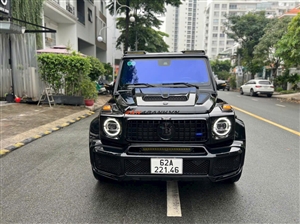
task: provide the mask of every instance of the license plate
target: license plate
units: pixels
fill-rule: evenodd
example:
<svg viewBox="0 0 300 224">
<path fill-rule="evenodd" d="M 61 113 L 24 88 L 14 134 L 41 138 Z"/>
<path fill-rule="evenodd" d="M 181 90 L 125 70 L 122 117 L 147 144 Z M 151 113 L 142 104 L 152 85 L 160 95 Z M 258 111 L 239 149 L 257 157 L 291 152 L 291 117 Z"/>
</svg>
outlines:
<svg viewBox="0 0 300 224">
<path fill-rule="evenodd" d="M 151 174 L 182 174 L 182 171 L 183 163 L 181 158 L 151 158 Z"/>
</svg>

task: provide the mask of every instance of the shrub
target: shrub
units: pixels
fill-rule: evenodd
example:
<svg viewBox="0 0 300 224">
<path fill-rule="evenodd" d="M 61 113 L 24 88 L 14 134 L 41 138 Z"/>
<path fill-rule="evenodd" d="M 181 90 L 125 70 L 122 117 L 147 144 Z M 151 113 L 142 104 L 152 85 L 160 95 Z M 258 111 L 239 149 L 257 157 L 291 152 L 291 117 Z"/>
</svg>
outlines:
<svg viewBox="0 0 300 224">
<path fill-rule="evenodd" d="M 231 89 L 236 89 L 237 85 L 236 87 L 236 76 L 235 75 L 231 75 L 229 78 L 229 81 Z"/>
<path fill-rule="evenodd" d="M 105 73 L 105 69 L 103 64 L 96 58 L 92 56 L 88 56 L 88 57 L 91 67 L 90 71 L 89 76 L 92 81 L 94 81 L 98 80 L 99 76 L 104 75 Z"/>
<path fill-rule="evenodd" d="M 80 84 L 80 88 L 81 94 L 84 98 L 85 99 L 91 99 L 96 100 L 98 95 L 96 87 L 96 83 L 93 81 L 88 77 L 84 79 L 83 79 Z"/>
<path fill-rule="evenodd" d="M 297 90 L 298 86 L 297 84 L 300 82 L 300 75 L 298 74 L 290 74 L 288 77 L 288 82 L 292 84 L 292 88 L 293 90 Z"/>
<path fill-rule="evenodd" d="M 74 52 L 69 55 L 59 54 L 45 53 L 38 55 L 37 60 L 38 60 L 39 70 L 42 79 L 48 86 L 52 87 L 55 93 L 58 94 L 63 92 L 65 95 L 80 96 L 81 94 L 80 89 L 80 85 L 81 81 L 87 78 L 90 71 L 90 64 L 89 59 L 78 54 Z"/>
</svg>

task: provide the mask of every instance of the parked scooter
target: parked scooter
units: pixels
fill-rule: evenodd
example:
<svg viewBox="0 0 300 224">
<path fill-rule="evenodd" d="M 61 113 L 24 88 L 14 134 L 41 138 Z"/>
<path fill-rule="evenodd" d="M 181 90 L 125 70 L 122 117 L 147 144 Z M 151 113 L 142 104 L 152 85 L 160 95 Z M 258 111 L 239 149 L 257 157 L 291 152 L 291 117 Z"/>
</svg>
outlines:
<svg viewBox="0 0 300 224">
<path fill-rule="evenodd" d="M 100 94 L 104 95 L 108 94 L 108 92 L 103 83 L 95 81 L 96 85 L 96 90 L 97 88 L 98 94 Z"/>
<path fill-rule="evenodd" d="M 113 93 L 114 85 L 114 81 L 110 82 L 112 83 L 106 84 L 104 86 L 109 94 L 112 94 Z"/>
</svg>

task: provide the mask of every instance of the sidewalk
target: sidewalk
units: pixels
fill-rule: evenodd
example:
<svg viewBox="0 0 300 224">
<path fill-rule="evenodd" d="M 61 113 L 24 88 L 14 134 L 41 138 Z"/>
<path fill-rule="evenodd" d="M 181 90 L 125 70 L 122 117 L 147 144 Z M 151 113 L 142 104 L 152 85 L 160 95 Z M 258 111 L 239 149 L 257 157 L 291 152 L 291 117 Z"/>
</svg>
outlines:
<svg viewBox="0 0 300 224">
<path fill-rule="evenodd" d="M 280 100 L 286 100 L 300 103 L 300 91 L 299 93 L 287 94 L 280 94 L 275 92 L 273 95 L 273 97 L 275 97 Z"/>
<path fill-rule="evenodd" d="M 47 104 L 40 105 L 23 103 L 8 103 L 0 102 L 0 157 L 32 141 L 69 125 L 79 120 L 91 115 L 110 99 L 110 95 L 100 95 L 95 103 L 93 107 L 78 106 L 56 105 L 51 107 Z"/>
</svg>

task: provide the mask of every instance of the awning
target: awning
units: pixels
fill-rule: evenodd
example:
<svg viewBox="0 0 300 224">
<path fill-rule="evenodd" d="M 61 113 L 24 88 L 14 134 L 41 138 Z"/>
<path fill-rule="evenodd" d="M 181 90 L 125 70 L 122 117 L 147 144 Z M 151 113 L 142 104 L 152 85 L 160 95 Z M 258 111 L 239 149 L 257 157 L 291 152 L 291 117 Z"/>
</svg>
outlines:
<svg viewBox="0 0 300 224">
<path fill-rule="evenodd" d="M 20 34 L 25 32 L 25 27 L 23 27 L 19 25 L 12 23 L 14 22 L 8 21 L 0 21 L 0 33 L 13 33 Z"/>
<path fill-rule="evenodd" d="M 26 33 L 56 33 L 56 30 L 51 29 L 47 27 L 32 23 L 19 19 L 9 16 L 2 16 L 0 13 L 0 33 L 19 33 L 17 34 Z M 36 29 L 30 30 L 29 30 L 24 27 L 28 24 L 32 26 L 37 28 Z M 18 22 L 19 24 L 14 23 L 14 21 Z M 22 24 L 23 26 L 19 25 Z"/>
</svg>

